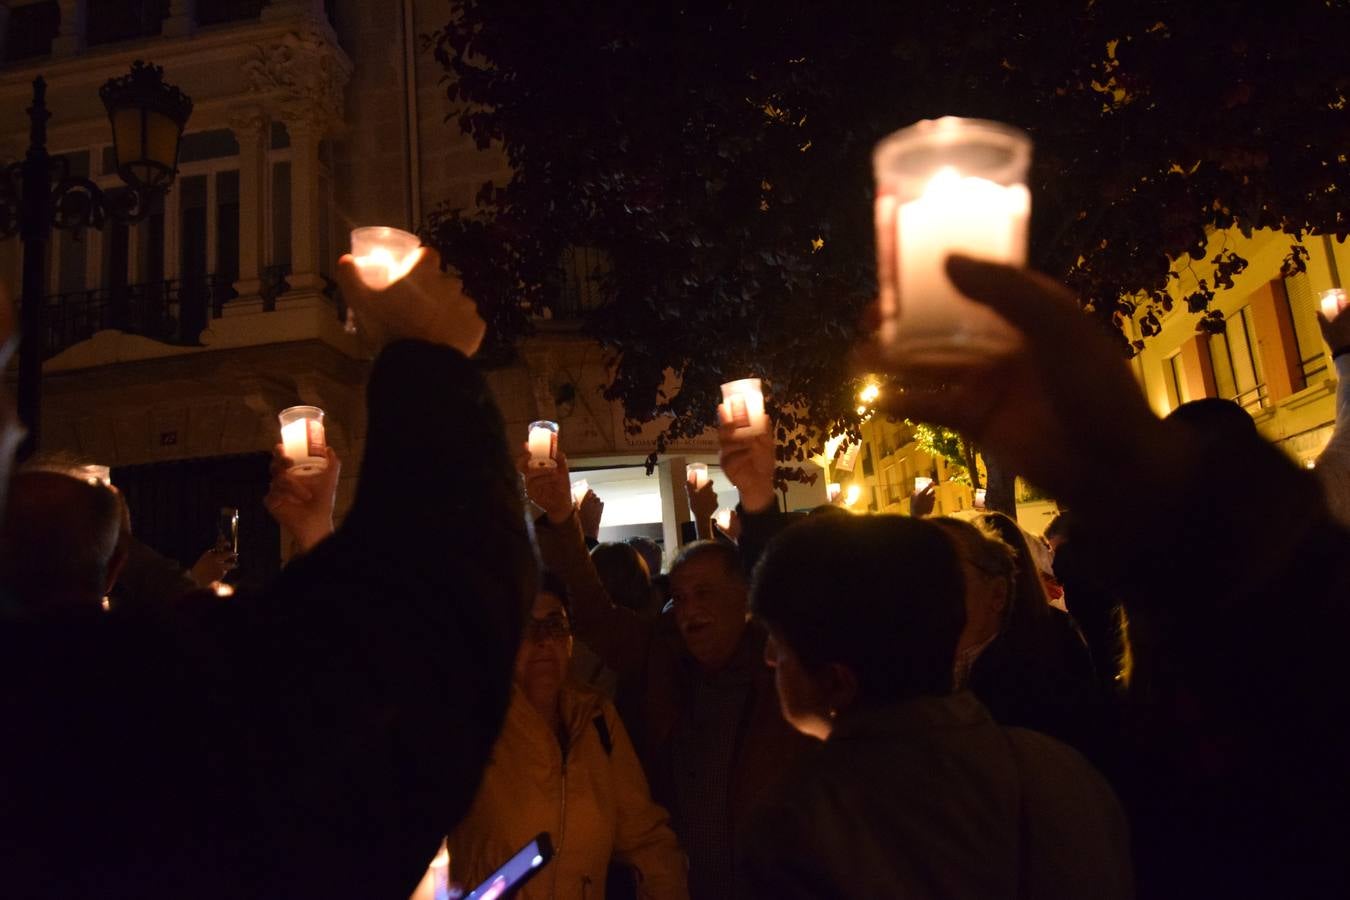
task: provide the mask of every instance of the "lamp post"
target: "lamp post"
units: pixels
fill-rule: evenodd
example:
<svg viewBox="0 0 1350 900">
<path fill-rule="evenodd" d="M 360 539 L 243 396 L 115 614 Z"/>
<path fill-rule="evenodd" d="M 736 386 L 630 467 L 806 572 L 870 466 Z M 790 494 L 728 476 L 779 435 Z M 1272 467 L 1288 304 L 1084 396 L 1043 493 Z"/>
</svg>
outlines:
<svg viewBox="0 0 1350 900">
<path fill-rule="evenodd" d="M 45 344 L 44 289 L 47 249 L 54 227 L 76 231 L 89 227 L 101 229 L 108 223 L 132 224 L 146 218 L 156 197 L 167 191 L 176 174 L 180 138 L 192 109 L 192 101 L 177 88 L 164 82 L 162 68 L 137 60 L 128 75 L 110 80 L 99 90 L 112 127 L 116 170 L 126 185 L 105 191 L 88 178 L 71 175 L 65 158 L 51 156 L 46 147 L 48 112 L 45 80 L 40 76 L 33 81 L 33 101 L 29 109 L 30 143 L 24 160 L 8 167 L 0 180 L 0 240 L 18 234 L 24 244 L 20 325 L 18 411 L 29 432 L 18 453 L 21 461 L 37 449 L 40 429 L 41 376 Z"/>
</svg>

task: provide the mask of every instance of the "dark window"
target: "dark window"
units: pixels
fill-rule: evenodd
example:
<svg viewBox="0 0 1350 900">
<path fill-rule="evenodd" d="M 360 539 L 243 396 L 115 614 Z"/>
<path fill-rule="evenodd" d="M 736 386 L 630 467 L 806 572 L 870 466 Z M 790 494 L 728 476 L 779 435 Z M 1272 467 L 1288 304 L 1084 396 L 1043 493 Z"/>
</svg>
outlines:
<svg viewBox="0 0 1350 900">
<path fill-rule="evenodd" d="M 1297 343 L 1303 375 L 1309 380 L 1327 371 L 1327 359 L 1316 315 L 1317 301 L 1307 272 L 1283 279 L 1283 284 Z"/>
<path fill-rule="evenodd" d="M 3 48 L 5 63 L 50 56 L 51 45 L 59 30 L 60 12 L 57 0 L 10 7 Z"/>
<path fill-rule="evenodd" d="M 270 145 L 271 149 L 283 149 L 290 147 L 290 138 L 288 130 L 284 122 L 274 121 L 270 125 Z"/>
<path fill-rule="evenodd" d="M 86 43 L 91 46 L 128 40 L 160 34 L 162 21 L 169 13 L 169 0 L 99 0 L 88 3 Z"/>
<path fill-rule="evenodd" d="M 273 165 L 272 225 L 273 229 L 272 252 L 272 265 L 287 266 L 291 263 L 291 167 L 290 162 L 280 162 Z"/>
<path fill-rule="evenodd" d="M 235 170 L 216 173 L 216 233 L 217 255 L 216 274 L 219 282 L 232 294 L 231 286 L 239 277 L 240 218 L 239 195 L 239 172 Z"/>
<path fill-rule="evenodd" d="M 143 283 L 152 283 L 165 281 L 165 219 L 163 201 L 164 194 L 152 194 L 150 213 L 147 218 L 137 225 L 138 280 Z"/>
<path fill-rule="evenodd" d="M 102 148 L 101 159 L 101 172 L 105 175 L 112 175 L 117 174 L 117 169 L 116 152 L 113 145 L 109 145 Z"/>
<path fill-rule="evenodd" d="M 220 129 L 184 135 L 180 145 L 179 158 L 180 164 L 209 159 L 235 156 L 239 154 L 239 145 L 232 131 L 228 129 Z"/>
<path fill-rule="evenodd" d="M 197 25 L 204 26 L 257 19 L 265 4 L 265 0 L 197 0 L 195 17 Z"/>
<path fill-rule="evenodd" d="M 278 527 L 263 505 L 263 497 L 268 490 L 270 455 L 260 454 L 198 459 L 114 468 L 113 481 L 126 498 L 131 513 L 133 534 L 159 552 L 175 559 L 187 569 L 216 541 L 220 507 L 229 506 L 239 509 L 239 569 L 226 580 L 254 589 L 264 586 L 280 571 L 280 536 Z"/>
</svg>

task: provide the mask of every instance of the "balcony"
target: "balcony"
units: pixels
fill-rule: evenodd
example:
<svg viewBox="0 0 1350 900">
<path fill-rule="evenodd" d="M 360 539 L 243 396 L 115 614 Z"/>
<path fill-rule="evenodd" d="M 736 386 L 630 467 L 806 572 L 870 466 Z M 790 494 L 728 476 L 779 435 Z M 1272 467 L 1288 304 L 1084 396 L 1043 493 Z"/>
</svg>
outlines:
<svg viewBox="0 0 1350 900">
<path fill-rule="evenodd" d="M 225 313 L 227 305 L 236 298 L 232 277 L 215 274 L 49 295 L 44 300 L 44 336 L 43 359 L 49 359 L 103 331 L 112 330 L 143 337 L 171 346 L 200 347 L 202 334 L 212 319 L 220 319 Z M 263 312 L 275 311 L 277 298 L 289 288 L 284 267 L 271 267 L 264 272 L 261 295 Z"/>
</svg>

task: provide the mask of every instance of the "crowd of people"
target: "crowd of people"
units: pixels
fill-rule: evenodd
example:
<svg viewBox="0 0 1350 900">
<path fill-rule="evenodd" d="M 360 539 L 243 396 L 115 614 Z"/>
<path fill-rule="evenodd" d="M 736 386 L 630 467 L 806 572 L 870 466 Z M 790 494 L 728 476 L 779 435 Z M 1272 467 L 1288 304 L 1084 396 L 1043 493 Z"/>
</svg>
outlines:
<svg viewBox="0 0 1350 900">
<path fill-rule="evenodd" d="M 539 469 L 513 447 L 473 357 L 485 330 L 473 303 L 429 249 L 406 279 L 373 292 L 340 260 L 341 287 L 377 351 L 368 389 L 369 437 L 354 505 L 334 528 L 338 456 L 319 477 L 294 475 L 278 448 L 266 505 L 299 551 L 263 594 L 223 597 L 205 589 L 233 560 L 213 549 L 186 573 L 136 543 L 118 493 L 51 468 L 10 470 L 19 427 L 7 402 L 0 406 L 0 643 L 0 866 L 7 896 L 445 897 L 449 881 L 472 888 L 538 833 L 549 833 L 554 854 L 519 896 L 544 898 L 979 897 L 1350 897 L 1346 763 L 1350 734 L 1333 671 L 1350 617 L 1350 312 L 1322 324 L 1340 379 L 1337 429 L 1314 475 L 1287 461 L 1231 402 L 1200 401 L 1157 419 L 1119 356 L 1062 287 L 1025 270 L 953 257 L 947 274 L 964 294 L 998 312 L 1023 335 L 1014 354 L 941 372 L 911 369 L 878 345 L 858 348 L 863 364 L 905 386 L 880 399 L 886 413 L 955 427 L 1059 499 L 1065 510 L 1041 539 L 998 512 L 957 519 L 926 515 L 921 495 L 907 517 L 780 509 L 773 433 L 746 438 L 722 421 L 720 465 L 741 499 L 727 532 L 712 525 L 711 489 L 689 490 L 700 539 L 666 553 L 649 541 L 600 543 L 603 504 L 593 492 L 574 500 L 566 455 Z M 0 301 L 0 345 L 13 346 L 12 309 Z M 429 395 L 443 405 L 433 418 L 408 411 Z"/>
</svg>

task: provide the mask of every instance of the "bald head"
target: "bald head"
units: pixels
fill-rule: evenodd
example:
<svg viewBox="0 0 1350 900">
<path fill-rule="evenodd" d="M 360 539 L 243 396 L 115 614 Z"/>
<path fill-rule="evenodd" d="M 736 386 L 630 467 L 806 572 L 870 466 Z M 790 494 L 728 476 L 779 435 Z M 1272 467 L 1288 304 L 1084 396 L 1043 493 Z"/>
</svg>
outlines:
<svg viewBox="0 0 1350 900">
<path fill-rule="evenodd" d="M 98 610 L 101 599 L 110 586 L 120 561 L 121 505 L 114 491 L 59 472 L 34 471 L 17 474 L 10 483 L 8 503 L 0 530 L 0 583 L 26 607 L 33 610 L 60 607 L 83 607 Z"/>
</svg>

